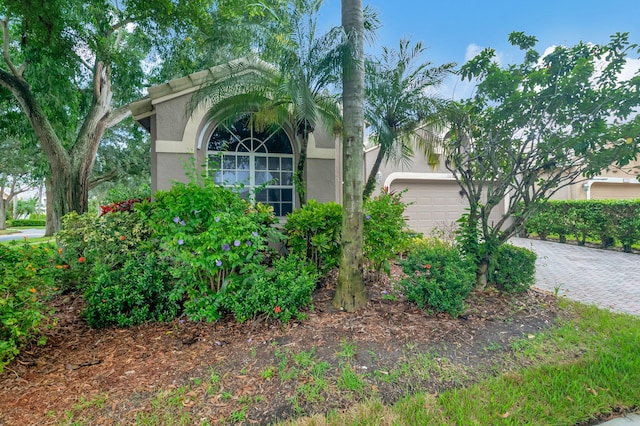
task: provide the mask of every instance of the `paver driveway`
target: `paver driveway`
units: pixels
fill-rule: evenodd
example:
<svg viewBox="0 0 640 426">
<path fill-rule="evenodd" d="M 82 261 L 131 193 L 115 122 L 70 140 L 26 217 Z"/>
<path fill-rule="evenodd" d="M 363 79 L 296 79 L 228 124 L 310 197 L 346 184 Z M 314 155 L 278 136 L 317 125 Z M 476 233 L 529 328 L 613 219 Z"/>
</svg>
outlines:
<svg viewBox="0 0 640 426">
<path fill-rule="evenodd" d="M 574 245 L 520 238 L 511 238 L 510 243 L 533 250 L 538 256 L 536 264 L 536 287 L 552 292 L 558 289 L 559 294 L 570 299 L 616 311 L 640 316 L 640 255 L 582 247 Z"/>
</svg>

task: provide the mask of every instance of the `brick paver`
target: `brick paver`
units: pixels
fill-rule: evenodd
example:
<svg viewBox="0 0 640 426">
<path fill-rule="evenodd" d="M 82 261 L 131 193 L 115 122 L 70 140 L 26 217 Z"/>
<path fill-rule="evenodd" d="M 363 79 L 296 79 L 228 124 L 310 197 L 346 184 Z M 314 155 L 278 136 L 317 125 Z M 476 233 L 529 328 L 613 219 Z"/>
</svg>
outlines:
<svg viewBox="0 0 640 426">
<path fill-rule="evenodd" d="M 511 238 L 510 243 L 533 250 L 538 256 L 536 264 L 536 287 L 553 292 L 558 288 L 558 293 L 570 299 L 616 311 L 640 316 L 640 255 L 582 247 L 574 245 L 520 238 Z"/>
</svg>

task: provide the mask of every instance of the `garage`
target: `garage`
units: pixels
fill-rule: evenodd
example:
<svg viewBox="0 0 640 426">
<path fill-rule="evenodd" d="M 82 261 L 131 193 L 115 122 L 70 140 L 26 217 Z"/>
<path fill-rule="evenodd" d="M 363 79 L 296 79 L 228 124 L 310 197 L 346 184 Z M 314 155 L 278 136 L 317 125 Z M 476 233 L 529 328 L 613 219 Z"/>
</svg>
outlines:
<svg viewBox="0 0 640 426">
<path fill-rule="evenodd" d="M 456 221 L 468 210 L 467 200 L 460 193 L 460 188 L 456 182 L 450 178 L 430 179 L 416 179 L 414 173 L 412 178 L 405 178 L 399 177 L 391 181 L 389 185 L 390 190 L 397 192 L 407 190 L 403 197 L 404 202 L 412 204 L 406 210 L 407 223 L 410 229 L 420 232 L 427 236 L 439 236 L 448 239 L 453 237 L 453 233 L 457 227 Z M 492 220 L 497 221 L 504 210 L 504 204 L 500 203 L 492 212 Z"/>
<path fill-rule="evenodd" d="M 640 183 L 634 182 L 595 182 L 591 185 L 590 192 L 590 198 L 594 200 L 623 199 L 629 199 L 640 198 Z"/>
</svg>

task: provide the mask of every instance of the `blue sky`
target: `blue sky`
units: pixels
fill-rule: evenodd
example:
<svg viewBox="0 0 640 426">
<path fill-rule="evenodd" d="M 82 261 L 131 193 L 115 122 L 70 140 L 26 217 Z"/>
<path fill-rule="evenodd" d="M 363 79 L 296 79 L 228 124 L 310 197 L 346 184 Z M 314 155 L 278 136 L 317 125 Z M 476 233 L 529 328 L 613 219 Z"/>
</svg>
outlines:
<svg viewBox="0 0 640 426">
<path fill-rule="evenodd" d="M 538 38 L 537 50 L 542 52 L 551 45 L 573 45 L 580 41 L 599 43 L 606 43 L 614 32 L 629 32 L 631 42 L 640 43 L 640 0 L 538 0 L 533 2 L 497 0 L 473 1 L 469 0 L 447 1 L 401 0 L 364 0 L 364 5 L 368 4 L 377 10 L 383 27 L 379 31 L 377 44 L 395 48 L 402 37 L 410 37 L 412 41 L 421 41 L 428 48 L 423 59 L 436 64 L 451 62 L 463 64 L 467 58 L 485 47 L 492 47 L 497 51 L 502 64 L 519 63 L 522 57 L 517 49 L 511 47 L 506 39 L 511 31 L 523 31 Z M 322 23 L 330 26 L 340 24 L 340 0 L 325 0 L 320 17 Z M 453 91 L 452 82 L 442 89 L 442 94 L 450 95 Z M 376 47 L 369 47 L 370 53 L 375 53 Z"/>
</svg>

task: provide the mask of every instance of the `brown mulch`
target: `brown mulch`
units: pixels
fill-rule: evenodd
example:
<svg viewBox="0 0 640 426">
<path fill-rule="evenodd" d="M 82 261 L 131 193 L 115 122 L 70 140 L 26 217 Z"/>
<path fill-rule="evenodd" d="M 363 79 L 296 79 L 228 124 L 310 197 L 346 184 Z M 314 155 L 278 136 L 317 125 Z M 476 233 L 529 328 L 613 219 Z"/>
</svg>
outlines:
<svg viewBox="0 0 640 426">
<path fill-rule="evenodd" d="M 349 360 L 353 368 L 369 372 L 367 395 L 375 395 L 390 404 L 409 391 L 438 392 L 445 388 L 473 382 L 497 363 L 502 363 L 513 339 L 519 339 L 552 325 L 557 314 L 555 297 L 533 290 L 521 295 L 504 295 L 491 291 L 473 293 L 467 303 L 469 309 L 457 319 L 444 315 L 429 315 L 397 295 L 397 300 L 387 300 L 394 291 L 392 281 L 388 278 L 368 283 L 369 302 L 366 308 L 354 313 L 340 312 L 330 306 L 336 280 L 330 278 L 314 295 L 314 306 L 305 321 L 293 321 L 286 326 L 263 317 L 240 325 L 228 317 L 212 324 L 179 320 L 164 324 L 147 324 L 126 329 L 111 328 L 96 330 L 89 328 L 81 317 L 83 299 L 74 295 L 62 295 L 53 300 L 58 324 L 46 331 L 47 345 L 25 348 L 0 376 L 0 425 L 36 425 L 64 423 L 65 415 L 82 409 L 83 424 L 133 424 L 137 415 L 152 410 L 152 401 L 159 395 L 189 384 L 189 391 L 179 399 L 185 409 L 214 424 L 241 408 L 248 397 L 253 401 L 247 410 L 246 424 L 263 424 L 304 414 L 346 408 L 354 403 L 353 396 L 335 397 L 341 392 L 333 390 L 332 399 L 294 407 L 291 401 L 297 384 L 264 377 L 265 369 L 278 363 L 273 353 L 278 349 L 296 353 L 313 350 L 316 359 L 326 361 L 337 371 L 343 359 L 339 355 L 347 341 L 356 348 L 355 358 Z M 426 352 L 433 354 L 439 362 L 462 366 L 467 374 L 451 379 L 438 377 L 391 382 L 375 381 L 373 371 L 389 372 L 413 355 Z M 221 378 L 215 392 L 205 392 L 206 380 L 213 370 Z"/>
</svg>

